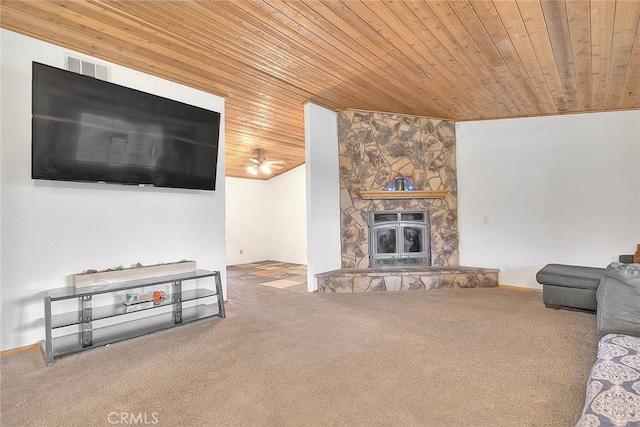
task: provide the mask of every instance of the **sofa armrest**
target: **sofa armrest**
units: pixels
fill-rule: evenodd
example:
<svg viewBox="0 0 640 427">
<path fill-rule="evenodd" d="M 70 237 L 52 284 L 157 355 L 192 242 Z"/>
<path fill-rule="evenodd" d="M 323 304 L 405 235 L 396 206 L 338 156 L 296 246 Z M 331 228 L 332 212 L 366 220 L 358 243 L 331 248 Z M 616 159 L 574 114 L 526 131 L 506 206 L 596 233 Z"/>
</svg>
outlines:
<svg viewBox="0 0 640 427">
<path fill-rule="evenodd" d="M 599 332 L 604 334 L 617 333 L 640 336 L 640 264 L 633 264 L 611 263 L 607 268 L 596 291 L 597 307 L 597 325 Z"/>
</svg>

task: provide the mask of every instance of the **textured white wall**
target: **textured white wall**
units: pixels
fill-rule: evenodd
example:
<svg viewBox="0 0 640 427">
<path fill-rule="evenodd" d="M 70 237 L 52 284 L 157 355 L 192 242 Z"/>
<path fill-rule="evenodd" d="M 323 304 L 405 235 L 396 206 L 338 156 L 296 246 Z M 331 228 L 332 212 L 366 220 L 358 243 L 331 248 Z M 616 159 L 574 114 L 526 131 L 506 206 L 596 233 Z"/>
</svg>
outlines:
<svg viewBox="0 0 640 427">
<path fill-rule="evenodd" d="M 338 152 L 337 121 L 337 113 L 308 102 L 305 106 L 305 143 L 306 171 L 307 203 L 307 247 L 307 265 L 308 287 L 310 291 L 317 289 L 315 274 L 341 268 L 340 251 L 339 159 Z"/>
<path fill-rule="evenodd" d="M 306 264 L 307 239 L 306 234 L 306 199 L 305 166 L 301 165 L 283 174 L 265 181 L 230 177 L 226 178 L 226 196 L 227 258 L 228 266 L 266 260 L 270 260 L 300 264 Z"/>
<path fill-rule="evenodd" d="M 624 253 L 632 253 L 640 237 L 640 111 L 633 111 L 456 123 L 459 203 L 460 261 L 462 265 L 501 268 L 500 283 L 528 287 L 540 287 L 535 280 L 535 273 L 548 262 L 603 267 Z"/>
<path fill-rule="evenodd" d="M 307 264 L 307 227 L 305 165 L 301 165 L 283 174 L 273 178 L 268 181 L 269 202 L 268 207 L 269 251 L 271 260 L 301 264 Z"/>
<path fill-rule="evenodd" d="M 267 260 L 303 264 L 307 263 L 306 255 L 307 247 L 305 165 L 301 165 L 283 174 L 266 181 L 226 177 L 227 203 L 227 263 L 231 265 Z"/>
<path fill-rule="evenodd" d="M 268 193 L 268 181 L 226 177 L 226 227 L 227 249 L 227 265 L 234 265 L 255 262 L 270 259 L 269 244 L 268 207 L 271 202 Z"/>
<path fill-rule="evenodd" d="M 62 48 L 4 30 L 0 30 L 2 110 L 1 125 L 1 228 L 2 238 L 0 296 L 1 311 L 0 348 L 4 350 L 34 343 L 44 338 L 43 291 L 52 288 L 70 286 L 70 275 L 91 268 L 99 269 L 137 263 L 148 264 L 189 259 L 196 260 L 199 268 L 220 270 L 226 290 L 224 143 L 224 128 L 221 129 L 221 144 L 219 150 L 217 188 L 215 192 L 153 188 L 139 188 L 119 185 L 38 181 L 31 180 L 31 61 L 37 61 L 63 69 L 63 52 L 74 53 Z M 112 64 L 112 82 L 223 113 L 224 99 Z"/>
</svg>

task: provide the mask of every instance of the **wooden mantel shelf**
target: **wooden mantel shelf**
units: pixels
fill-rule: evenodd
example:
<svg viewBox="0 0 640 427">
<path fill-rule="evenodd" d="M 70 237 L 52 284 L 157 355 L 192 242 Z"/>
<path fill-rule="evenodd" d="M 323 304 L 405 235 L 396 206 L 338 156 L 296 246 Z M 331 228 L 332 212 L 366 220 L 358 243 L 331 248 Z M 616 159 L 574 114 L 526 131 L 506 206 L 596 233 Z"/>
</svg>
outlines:
<svg viewBox="0 0 640 427">
<path fill-rule="evenodd" d="M 360 199 L 417 199 L 444 198 L 448 194 L 448 190 L 443 190 L 439 191 L 363 191 L 359 192 Z"/>
</svg>

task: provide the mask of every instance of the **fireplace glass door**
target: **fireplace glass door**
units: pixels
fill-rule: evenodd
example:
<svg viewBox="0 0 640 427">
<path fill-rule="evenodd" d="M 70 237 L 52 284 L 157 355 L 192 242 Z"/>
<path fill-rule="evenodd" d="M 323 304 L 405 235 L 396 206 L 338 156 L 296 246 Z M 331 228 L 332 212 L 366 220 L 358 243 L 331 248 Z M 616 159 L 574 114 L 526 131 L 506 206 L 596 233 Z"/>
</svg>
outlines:
<svg viewBox="0 0 640 427">
<path fill-rule="evenodd" d="M 408 211 L 406 212 L 371 212 L 370 217 L 370 237 L 369 241 L 370 257 L 370 267 L 376 267 L 419 265 L 426 266 L 430 264 L 428 212 L 422 211 Z"/>
</svg>

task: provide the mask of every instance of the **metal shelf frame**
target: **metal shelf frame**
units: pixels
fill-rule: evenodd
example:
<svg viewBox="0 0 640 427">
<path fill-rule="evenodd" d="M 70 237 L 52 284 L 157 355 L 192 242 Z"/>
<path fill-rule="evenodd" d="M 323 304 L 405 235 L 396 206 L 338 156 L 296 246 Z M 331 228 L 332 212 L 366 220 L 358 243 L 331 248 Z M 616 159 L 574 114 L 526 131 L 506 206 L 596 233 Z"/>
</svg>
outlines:
<svg viewBox="0 0 640 427">
<path fill-rule="evenodd" d="M 197 270 L 192 272 L 149 279 L 144 279 L 103 286 L 90 287 L 78 289 L 69 287 L 54 289 L 47 291 L 44 298 L 45 320 L 45 340 L 41 342 L 47 367 L 53 365 L 54 359 L 75 353 L 201 320 L 215 317 L 226 318 L 221 280 L 219 271 Z M 93 307 L 93 300 L 95 295 L 110 294 L 133 289 L 150 287 L 169 284 L 172 290 L 161 303 L 136 307 L 127 306 L 121 303 Z M 62 313 L 52 314 L 52 303 L 70 300 L 77 300 L 81 309 Z M 200 288 L 183 290 L 183 281 L 211 278 L 215 280 L 215 289 Z M 53 330 L 75 326 L 79 329 L 75 333 L 53 337 Z M 120 317 L 124 320 L 107 326 L 94 327 L 94 321 Z M 183 302 L 196 301 L 194 306 L 183 308 Z M 143 317 L 127 316 L 135 313 L 148 314 Z M 206 303 L 207 299 L 216 298 L 216 303 Z M 172 311 L 166 311 L 166 307 L 170 307 Z"/>
</svg>

